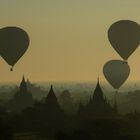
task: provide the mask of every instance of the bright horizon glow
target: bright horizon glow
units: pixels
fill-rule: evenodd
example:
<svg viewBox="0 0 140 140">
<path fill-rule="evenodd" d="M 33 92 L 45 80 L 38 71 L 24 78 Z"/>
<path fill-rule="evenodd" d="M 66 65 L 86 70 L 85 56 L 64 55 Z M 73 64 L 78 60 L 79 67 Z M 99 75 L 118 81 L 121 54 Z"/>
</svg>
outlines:
<svg viewBox="0 0 140 140">
<path fill-rule="evenodd" d="M 10 67 L 4 60 L 0 58 L 1 74 L 0 72 L 1 82 L 14 81 L 20 81 L 23 75 L 28 78 L 32 81 L 95 81 L 99 75 L 101 81 L 105 81 L 102 71 L 103 65 L 108 61 L 114 59 L 121 59 L 121 57 L 114 51 L 109 42 L 107 36 L 107 31 L 111 24 L 119 20 L 123 19 L 127 19 L 132 20 L 140 24 L 140 19 L 139 15 L 140 11 L 139 4 L 140 6 L 140 1 L 136 0 L 119 0 L 115 1 L 111 0 L 102 1 L 96 0 L 42 0 L 40 1 L 36 0 L 24 1 L 14 0 L 10 1 L 6 0 L 0 0 L 0 14 L 1 20 L 0 27 L 11 26 L 17 26 L 22 28 L 27 31 L 30 37 L 30 44 L 29 48 L 25 54 L 18 62 L 15 66 L 13 72 L 10 72 Z M 130 75 L 127 81 L 140 81 L 140 75 L 139 77 L 140 69 L 139 61 L 140 59 L 140 49 L 138 48 L 130 57 L 128 60 L 131 70 Z"/>
</svg>

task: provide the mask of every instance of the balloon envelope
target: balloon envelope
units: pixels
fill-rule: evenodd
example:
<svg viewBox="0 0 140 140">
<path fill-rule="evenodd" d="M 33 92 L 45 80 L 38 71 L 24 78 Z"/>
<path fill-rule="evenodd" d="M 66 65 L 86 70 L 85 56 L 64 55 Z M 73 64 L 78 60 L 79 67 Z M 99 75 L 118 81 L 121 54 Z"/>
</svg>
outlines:
<svg viewBox="0 0 140 140">
<path fill-rule="evenodd" d="M 138 24 L 135 22 L 128 20 L 121 20 L 117 22 L 113 24 L 112 24 L 108 31 L 108 38 L 112 46 L 124 60 L 127 60 L 130 55 L 134 52 L 140 43 L 140 28 L 139 24 Z"/>
<path fill-rule="evenodd" d="M 129 67 L 128 63 L 120 60 L 113 60 L 109 61 L 104 65 L 103 70 L 104 75 L 106 79 L 115 89 L 119 89 L 122 85 L 127 79 L 129 75 L 130 71 L 130 67 Z"/>
<path fill-rule="evenodd" d="M 23 55 L 26 51 L 29 45 L 29 38 L 27 34 L 23 29 L 16 27 L 7 27 L 0 29 L 0 54 L 2 57 L 9 65 L 14 66 L 16 63 Z"/>
</svg>

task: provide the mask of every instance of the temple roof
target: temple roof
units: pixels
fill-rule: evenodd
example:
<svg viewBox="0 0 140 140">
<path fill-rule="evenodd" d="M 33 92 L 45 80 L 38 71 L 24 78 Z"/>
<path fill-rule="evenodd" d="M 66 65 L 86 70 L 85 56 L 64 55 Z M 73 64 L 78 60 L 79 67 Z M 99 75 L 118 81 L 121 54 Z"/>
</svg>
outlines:
<svg viewBox="0 0 140 140">
<path fill-rule="evenodd" d="M 94 92 L 93 96 L 93 100 L 98 99 L 103 99 L 104 97 L 103 96 L 103 92 L 100 86 L 99 79 L 98 77 L 97 82 L 97 84 L 95 89 Z"/>
<path fill-rule="evenodd" d="M 57 101 L 57 99 L 53 89 L 53 88 L 52 84 L 51 87 L 47 97 L 46 98 L 46 102 L 50 100 L 51 101 Z"/>
<path fill-rule="evenodd" d="M 20 85 L 20 91 L 25 92 L 27 91 L 27 86 L 24 76 L 24 74 L 21 82 Z"/>
</svg>

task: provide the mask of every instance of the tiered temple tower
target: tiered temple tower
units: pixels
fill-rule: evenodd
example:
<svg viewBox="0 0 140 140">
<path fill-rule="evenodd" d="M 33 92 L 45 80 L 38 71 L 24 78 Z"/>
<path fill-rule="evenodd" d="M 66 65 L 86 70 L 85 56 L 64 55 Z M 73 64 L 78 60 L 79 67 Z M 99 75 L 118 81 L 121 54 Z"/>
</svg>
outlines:
<svg viewBox="0 0 140 140">
<path fill-rule="evenodd" d="M 25 109 L 32 106 L 34 102 L 33 97 L 32 99 L 32 94 L 28 91 L 27 84 L 25 80 L 24 75 L 23 77 L 17 92 L 15 94 L 13 99 L 9 101 L 8 105 L 8 109 L 11 111 L 18 112 L 20 112 Z"/>
<path fill-rule="evenodd" d="M 79 110 L 79 116 L 82 117 L 89 119 L 103 119 L 110 118 L 114 117 L 117 113 L 117 106 L 116 102 L 114 106 L 113 105 L 113 108 L 107 100 L 103 93 L 103 92 L 100 86 L 99 79 L 98 80 L 96 87 L 94 91 L 93 97 L 90 97 L 90 99 L 86 106 L 83 106 L 80 101 Z"/>
</svg>

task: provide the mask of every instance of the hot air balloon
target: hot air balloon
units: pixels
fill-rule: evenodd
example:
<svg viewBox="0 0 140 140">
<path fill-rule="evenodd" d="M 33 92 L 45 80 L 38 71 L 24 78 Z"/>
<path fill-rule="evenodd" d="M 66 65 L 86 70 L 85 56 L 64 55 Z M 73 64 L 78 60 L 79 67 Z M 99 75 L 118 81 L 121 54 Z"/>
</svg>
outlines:
<svg viewBox="0 0 140 140">
<path fill-rule="evenodd" d="M 21 58 L 28 48 L 29 44 L 29 37 L 27 33 L 22 29 L 18 27 L 7 27 L 0 29 L 0 54 L 3 59 L 10 65 L 12 66 L 11 71 L 13 67 L 17 62 L 20 58 Z"/>
<path fill-rule="evenodd" d="M 113 87 L 114 88 L 118 90 L 127 79 L 129 75 L 130 71 L 130 67 L 129 67 L 128 63 L 120 60 L 113 60 L 109 61 L 104 65 L 103 70 L 104 75 L 106 79 Z"/>
<path fill-rule="evenodd" d="M 112 46 L 117 52 L 124 60 L 127 60 L 130 55 L 134 52 L 140 43 L 140 28 L 139 24 L 136 23 L 136 22 L 128 20 L 121 20 L 117 22 L 113 24 L 112 24 L 108 31 L 108 38 Z"/>
</svg>

